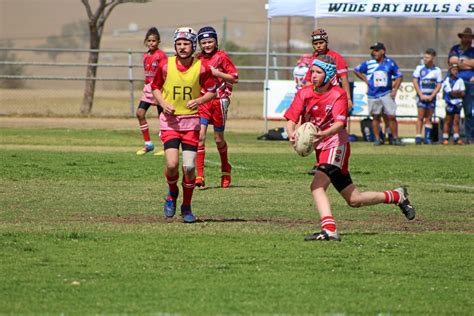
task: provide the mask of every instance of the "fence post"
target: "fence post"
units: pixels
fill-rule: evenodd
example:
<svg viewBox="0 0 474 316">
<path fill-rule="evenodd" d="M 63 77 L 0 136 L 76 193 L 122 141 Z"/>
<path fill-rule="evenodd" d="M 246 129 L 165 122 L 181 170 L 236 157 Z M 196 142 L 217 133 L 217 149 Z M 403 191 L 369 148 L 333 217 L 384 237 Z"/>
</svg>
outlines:
<svg viewBox="0 0 474 316">
<path fill-rule="evenodd" d="M 227 18 L 225 15 L 223 18 L 223 24 L 222 41 L 222 49 L 224 49 L 226 48 L 227 38 Z"/>
<path fill-rule="evenodd" d="M 275 68 L 274 73 L 274 78 L 275 80 L 279 80 L 279 73 L 277 69 L 278 67 L 276 51 L 273 51 L 273 67 Z"/>
<path fill-rule="evenodd" d="M 130 98 L 130 116 L 132 116 L 133 118 L 134 112 L 134 94 L 133 75 L 133 60 L 132 51 L 129 47 L 128 52 L 128 76 L 129 80 Z"/>
</svg>

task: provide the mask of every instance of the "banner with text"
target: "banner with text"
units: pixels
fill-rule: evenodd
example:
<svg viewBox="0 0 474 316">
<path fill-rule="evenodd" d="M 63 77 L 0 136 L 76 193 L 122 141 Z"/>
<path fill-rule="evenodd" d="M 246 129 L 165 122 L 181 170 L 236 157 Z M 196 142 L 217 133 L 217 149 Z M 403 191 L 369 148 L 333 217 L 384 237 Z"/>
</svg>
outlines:
<svg viewBox="0 0 474 316">
<path fill-rule="evenodd" d="M 269 80 L 268 106 L 266 118 L 272 120 L 284 120 L 283 116 L 293 100 L 296 93 L 295 82 L 290 80 Z M 411 82 L 403 82 L 398 90 L 396 98 L 397 110 L 397 116 L 402 117 L 417 117 L 416 96 L 416 92 Z M 353 92 L 353 108 L 352 115 L 357 116 L 369 116 L 367 98 L 367 85 L 363 82 L 355 82 Z M 445 103 L 440 92 L 437 96 L 437 103 L 435 111 L 436 117 L 445 117 Z"/>
<path fill-rule="evenodd" d="M 397 105 L 397 117 L 416 117 L 418 112 L 416 104 L 416 92 L 412 82 L 402 82 L 400 87 L 398 90 L 395 101 Z M 363 82 L 355 82 L 353 90 L 353 109 L 352 114 L 359 116 L 369 116 L 367 97 L 367 85 Z M 444 117 L 446 104 L 442 97 L 441 91 L 437 96 L 436 102 L 435 115 L 438 117 Z"/>
<path fill-rule="evenodd" d="M 357 17 L 361 16 L 384 17 L 440 18 L 470 19 L 474 18 L 474 2 L 466 0 L 360 0 L 296 0 L 292 1 L 282 0 L 269 0 L 268 7 L 268 17 L 285 16 L 311 16 L 315 18 L 332 17 Z"/>
</svg>

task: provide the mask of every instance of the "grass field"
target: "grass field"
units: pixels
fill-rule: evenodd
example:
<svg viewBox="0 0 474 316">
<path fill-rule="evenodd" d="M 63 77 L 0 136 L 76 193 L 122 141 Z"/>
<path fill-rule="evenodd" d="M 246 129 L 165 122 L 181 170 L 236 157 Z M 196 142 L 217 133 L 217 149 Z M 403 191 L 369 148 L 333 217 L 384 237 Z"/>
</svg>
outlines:
<svg viewBox="0 0 474 316">
<path fill-rule="evenodd" d="M 0 189 L 0 314 L 103 314 L 210 315 L 234 314 L 283 315 L 395 315 L 399 314 L 430 315 L 473 315 L 474 251 L 474 146 L 414 146 L 374 148 L 370 143 L 352 144 L 351 176 L 362 190 L 382 190 L 407 184 L 418 215 L 416 221 L 408 222 L 395 206 L 385 205 L 354 209 L 346 205 L 333 188 L 328 191 L 343 242 L 303 242 L 304 235 L 318 229 L 317 218 L 309 191 L 310 177 L 305 173 L 312 163 L 312 157 L 301 158 L 291 151 L 287 142 L 256 142 L 256 134 L 228 134 L 231 161 L 234 167 L 233 187 L 226 190 L 219 189 L 218 154 L 210 142 L 206 162 L 207 189 L 194 191 L 193 208 L 201 222 L 190 225 L 162 218 L 162 206 L 166 188 L 163 176 L 163 157 L 133 155 L 141 142 L 137 130 L 107 130 L 0 128 L 0 149 L 1 160 Z"/>
</svg>

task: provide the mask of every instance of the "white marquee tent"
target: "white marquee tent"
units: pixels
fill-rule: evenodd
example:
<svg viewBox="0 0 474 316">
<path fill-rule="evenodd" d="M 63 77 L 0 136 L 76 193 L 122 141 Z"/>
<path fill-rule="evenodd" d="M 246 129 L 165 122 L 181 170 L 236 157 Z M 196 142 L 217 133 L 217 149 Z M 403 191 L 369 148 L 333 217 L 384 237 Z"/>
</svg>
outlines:
<svg viewBox="0 0 474 316">
<path fill-rule="evenodd" d="M 270 0 L 266 7 L 268 12 L 266 52 L 266 63 L 264 91 L 264 106 L 265 132 L 267 128 L 268 88 L 269 71 L 271 22 L 272 17 L 293 16 L 301 16 L 317 18 L 342 17 L 359 17 L 363 16 L 372 17 L 400 17 L 419 18 L 442 19 L 474 19 L 474 2 L 470 0 Z"/>
</svg>

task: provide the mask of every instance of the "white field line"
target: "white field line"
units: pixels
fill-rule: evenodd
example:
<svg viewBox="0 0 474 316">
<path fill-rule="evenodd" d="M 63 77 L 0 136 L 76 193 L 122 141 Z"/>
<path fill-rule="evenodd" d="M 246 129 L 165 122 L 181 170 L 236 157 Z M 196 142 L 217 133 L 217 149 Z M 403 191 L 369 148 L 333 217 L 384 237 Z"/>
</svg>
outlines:
<svg viewBox="0 0 474 316">
<path fill-rule="evenodd" d="M 460 185 L 444 184 L 435 184 L 436 186 L 443 187 L 454 188 L 461 189 L 474 190 L 474 186 Z"/>
</svg>

